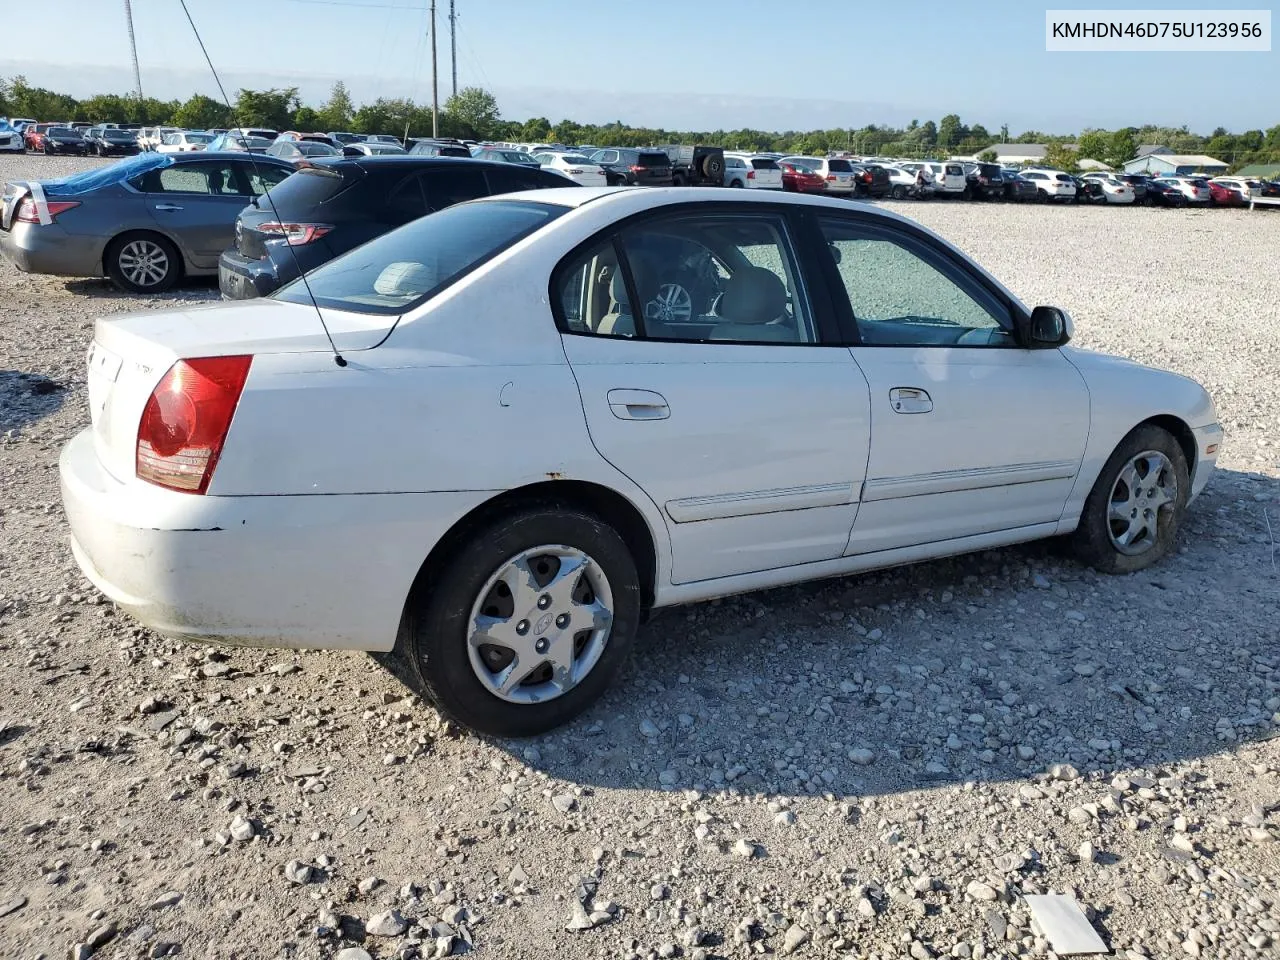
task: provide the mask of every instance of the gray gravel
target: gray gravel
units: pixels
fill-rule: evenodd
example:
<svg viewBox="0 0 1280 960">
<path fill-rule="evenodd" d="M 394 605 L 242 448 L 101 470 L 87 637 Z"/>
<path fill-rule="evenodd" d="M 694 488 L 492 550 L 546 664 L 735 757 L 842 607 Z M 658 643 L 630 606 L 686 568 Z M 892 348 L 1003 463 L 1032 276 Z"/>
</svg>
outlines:
<svg viewBox="0 0 1280 960">
<path fill-rule="evenodd" d="M 933 202 L 892 204 L 956 240 L 1031 302 L 1057 302 L 1076 316 L 1079 342 L 1183 371 L 1210 386 L 1229 434 L 1219 476 L 1191 512 L 1178 554 L 1153 571 L 1126 578 L 1098 577 L 1039 544 L 667 611 L 652 621 L 618 687 L 571 727 L 531 742 L 482 741 L 447 726 L 385 667 L 360 654 L 205 649 L 158 639 L 115 612 L 79 575 L 66 547 L 54 465 L 60 445 L 87 421 L 82 364 L 93 317 L 216 297 L 209 284 L 187 286 L 157 302 L 125 297 L 100 282 L 28 277 L 0 268 L 0 688 L 0 956 L 395 958 L 470 953 L 508 958 L 691 957 L 981 958 L 1049 955 L 1022 895 L 1071 893 L 1117 957 L 1280 957 L 1280 584 L 1271 529 L 1280 536 L 1277 321 L 1280 216 L 1265 213 L 994 206 Z M 0 178 L 52 175 L 44 158 L 3 158 Z"/>
</svg>

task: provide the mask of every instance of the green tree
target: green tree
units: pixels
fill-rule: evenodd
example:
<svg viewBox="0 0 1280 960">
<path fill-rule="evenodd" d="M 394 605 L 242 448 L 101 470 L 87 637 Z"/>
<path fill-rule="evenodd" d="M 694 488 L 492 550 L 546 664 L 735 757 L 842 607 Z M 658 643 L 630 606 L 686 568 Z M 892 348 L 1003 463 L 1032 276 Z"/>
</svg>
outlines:
<svg viewBox="0 0 1280 960">
<path fill-rule="evenodd" d="M 1078 160 L 1080 155 L 1077 151 L 1069 149 L 1061 142 L 1054 142 L 1047 146 L 1044 159 L 1044 165 L 1049 168 L 1058 169 L 1070 173 L 1078 171 Z"/>
<path fill-rule="evenodd" d="M 1117 167 L 1134 158 L 1137 152 L 1137 144 L 1134 139 L 1133 131 L 1129 128 L 1123 128 L 1112 133 L 1105 158 L 1108 163 Z"/>
<path fill-rule="evenodd" d="M 79 103 L 76 113 L 77 119 L 94 123 L 117 122 L 129 121 L 131 107 L 135 107 L 136 101 L 130 102 L 131 98 L 127 98 L 113 94 L 99 94 Z"/>
<path fill-rule="evenodd" d="M 520 139 L 525 142 L 545 141 L 552 136 L 552 128 L 550 123 L 544 116 L 527 120 L 521 128 Z"/>
<path fill-rule="evenodd" d="M 353 103 L 344 82 L 339 80 L 331 87 L 330 97 L 318 113 L 318 126 L 327 131 L 345 131 L 352 123 L 355 111 Z"/>
<path fill-rule="evenodd" d="M 191 97 L 174 112 L 171 119 L 174 125 L 194 129 L 226 128 L 232 125 L 234 112 L 224 104 L 209 97 L 197 94 Z"/>
<path fill-rule="evenodd" d="M 1081 134 L 1079 141 L 1078 153 L 1081 158 L 1087 158 L 1100 161 L 1106 160 L 1110 153 L 1111 137 L 1107 131 L 1095 129 L 1090 129 Z"/>
<path fill-rule="evenodd" d="M 920 142 L 926 145 L 935 145 L 938 141 L 938 126 L 931 120 L 926 122 L 918 128 Z"/>
<path fill-rule="evenodd" d="M 299 106 L 298 88 L 291 88 L 256 91 L 242 88 L 238 92 L 235 112 L 240 124 L 244 126 L 264 127 L 283 131 L 292 125 L 293 114 Z"/>
<path fill-rule="evenodd" d="M 479 87 L 465 87 L 448 99 L 444 105 L 443 114 L 447 115 L 454 124 L 467 131 L 470 138 L 491 138 L 501 118 L 496 98 L 489 92 Z"/>
<path fill-rule="evenodd" d="M 304 132 L 313 132 L 318 130 L 320 126 L 318 112 L 312 108 L 307 106 L 301 106 L 295 112 L 293 119 L 293 126 L 298 130 Z"/>
<path fill-rule="evenodd" d="M 978 154 L 978 159 L 985 163 L 995 163 L 998 159 L 998 154 L 993 150 L 987 149 Z"/>
<path fill-rule="evenodd" d="M 75 116 L 78 104 L 74 98 L 43 88 L 29 86 L 24 77 L 20 75 L 12 78 L 7 97 L 10 102 L 10 112 L 15 115 L 52 121 L 69 120 Z"/>
<path fill-rule="evenodd" d="M 943 117 L 938 125 L 936 141 L 940 146 L 949 148 L 958 145 L 968 133 L 963 126 L 958 115 L 950 114 Z"/>
</svg>

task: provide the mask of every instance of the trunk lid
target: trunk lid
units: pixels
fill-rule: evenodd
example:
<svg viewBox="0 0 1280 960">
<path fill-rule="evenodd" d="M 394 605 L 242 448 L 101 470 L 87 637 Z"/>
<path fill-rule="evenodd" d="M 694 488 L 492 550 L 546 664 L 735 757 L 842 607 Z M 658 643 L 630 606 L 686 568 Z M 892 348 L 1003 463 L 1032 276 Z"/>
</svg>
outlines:
<svg viewBox="0 0 1280 960">
<path fill-rule="evenodd" d="M 97 321 L 87 360 L 89 404 L 96 451 L 101 464 L 120 481 L 134 477 L 137 430 L 144 407 L 156 385 L 175 361 L 181 358 L 331 351 L 314 307 L 268 300 L 254 300 L 235 304 L 213 305 L 180 311 L 150 312 Z M 399 317 L 356 314 L 325 309 L 322 313 L 339 352 L 347 353 L 374 348 L 387 336 Z"/>
</svg>

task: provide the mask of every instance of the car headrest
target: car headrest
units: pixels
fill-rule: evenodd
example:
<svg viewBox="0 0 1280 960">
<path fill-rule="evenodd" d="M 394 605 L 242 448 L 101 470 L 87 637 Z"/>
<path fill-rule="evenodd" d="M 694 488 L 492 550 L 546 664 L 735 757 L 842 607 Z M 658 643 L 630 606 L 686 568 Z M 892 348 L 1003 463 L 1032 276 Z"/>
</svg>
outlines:
<svg viewBox="0 0 1280 960">
<path fill-rule="evenodd" d="M 738 270 L 727 282 L 719 308 L 719 315 L 738 324 L 765 324 L 777 319 L 785 313 L 787 294 L 782 281 L 770 270 L 754 266 Z"/>
<path fill-rule="evenodd" d="M 629 306 L 629 302 L 626 287 L 624 274 L 621 270 L 615 267 L 610 283 L 610 294 L 612 301 L 621 308 Z"/>
<path fill-rule="evenodd" d="M 386 296 L 405 297 L 419 296 L 428 292 L 435 284 L 435 273 L 421 262 L 399 261 L 390 264 L 382 270 L 374 284 L 374 289 L 378 294 Z"/>
</svg>

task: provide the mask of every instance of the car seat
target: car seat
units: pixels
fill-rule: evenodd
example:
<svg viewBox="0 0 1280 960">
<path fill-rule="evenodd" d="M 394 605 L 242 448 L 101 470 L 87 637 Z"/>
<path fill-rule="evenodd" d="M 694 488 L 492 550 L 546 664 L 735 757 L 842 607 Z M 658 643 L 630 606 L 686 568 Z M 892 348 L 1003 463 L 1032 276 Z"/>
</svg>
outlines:
<svg viewBox="0 0 1280 960">
<path fill-rule="evenodd" d="M 799 338 L 794 326 L 774 322 L 786 317 L 787 295 L 786 288 L 776 274 L 765 268 L 752 266 L 739 269 L 727 282 L 717 311 L 726 320 L 712 329 L 709 339 L 756 342 L 798 342 Z"/>
</svg>

